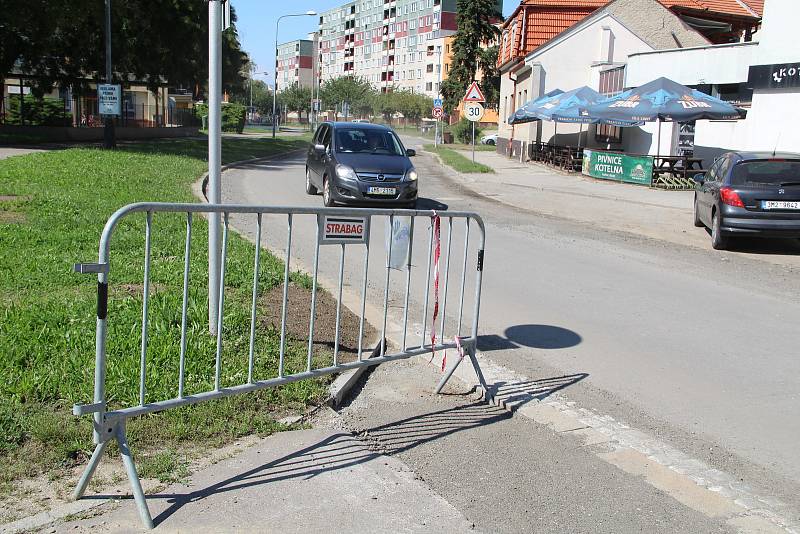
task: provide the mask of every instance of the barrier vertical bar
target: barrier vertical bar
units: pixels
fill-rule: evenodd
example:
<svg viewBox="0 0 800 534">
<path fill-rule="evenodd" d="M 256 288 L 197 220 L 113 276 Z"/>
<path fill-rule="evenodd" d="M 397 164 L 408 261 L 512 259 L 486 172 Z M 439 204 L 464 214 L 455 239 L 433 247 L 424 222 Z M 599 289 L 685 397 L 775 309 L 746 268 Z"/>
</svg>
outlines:
<svg viewBox="0 0 800 534">
<path fill-rule="evenodd" d="M 389 287 L 391 268 L 392 238 L 394 218 L 394 215 L 389 215 L 389 228 L 390 230 L 387 239 L 386 273 L 385 280 L 383 316 L 381 335 L 381 355 L 385 354 L 386 346 L 386 332 L 388 309 L 388 305 Z"/>
<path fill-rule="evenodd" d="M 358 356 L 358 361 L 362 361 L 363 340 L 363 336 L 365 317 L 365 311 L 367 290 L 369 259 L 369 239 L 365 244 L 364 271 L 362 286 L 362 295 L 361 308 L 359 322 Z"/>
<path fill-rule="evenodd" d="M 449 275 L 449 268 L 451 251 L 452 237 L 452 217 L 448 217 L 448 234 L 447 255 L 445 259 L 445 265 L 444 284 L 442 302 L 441 327 L 440 330 L 440 338 L 443 344 L 445 337 L 446 311 L 448 291 Z"/>
<path fill-rule="evenodd" d="M 434 227 L 433 218 L 431 218 L 431 225 L 429 231 L 429 249 L 427 266 L 427 270 L 424 298 L 424 306 L 421 336 L 420 347 L 424 347 L 425 343 L 425 337 L 428 314 L 430 287 L 431 273 L 433 250 L 433 239 Z"/>
<path fill-rule="evenodd" d="M 338 357 L 340 337 L 341 299 L 342 301 L 343 283 L 345 256 L 345 244 L 341 244 L 341 253 L 339 270 L 338 289 L 338 293 L 336 309 L 335 328 L 335 334 L 333 358 L 333 364 L 334 366 L 338 365 Z"/>
<path fill-rule="evenodd" d="M 464 300 L 465 284 L 467 272 L 468 250 L 470 229 L 469 218 L 465 218 L 465 232 L 464 253 L 462 271 L 462 275 L 459 302 L 459 313 L 458 318 L 457 333 L 456 335 L 460 337 L 463 317 L 463 304 Z"/>
<path fill-rule="evenodd" d="M 284 373 L 285 346 L 286 328 L 286 322 L 289 280 L 290 270 L 290 261 L 292 238 L 292 214 L 290 212 L 287 218 L 288 223 L 286 257 L 284 275 L 284 284 L 282 302 L 282 312 L 279 361 L 279 371 L 278 376 L 282 378 Z"/>
<path fill-rule="evenodd" d="M 320 244 L 319 245 L 320 233 L 320 225 L 317 223 L 316 234 L 316 241 L 312 280 L 312 291 L 309 330 L 309 336 L 307 356 L 307 371 L 310 371 L 312 367 L 313 351 L 313 336 L 315 324 L 316 298 L 317 291 L 318 271 Z"/>
<path fill-rule="evenodd" d="M 225 211 L 223 215 L 224 219 L 222 247 L 220 265 L 219 296 L 218 302 L 216 351 L 215 374 L 215 390 L 220 391 L 221 364 L 223 329 L 224 295 L 225 291 L 225 280 L 226 268 L 227 250 L 229 227 L 229 213 Z"/>
<path fill-rule="evenodd" d="M 152 211 L 147 211 L 146 218 L 145 251 L 143 298 L 142 327 L 141 342 L 140 365 L 140 377 L 139 400 L 140 405 L 144 405 L 145 399 L 146 365 L 146 358 L 148 339 L 148 322 L 149 300 L 150 273 L 151 255 L 151 237 Z"/>
<path fill-rule="evenodd" d="M 253 289 L 252 294 L 251 316 L 248 367 L 248 383 L 253 383 L 254 354 L 255 350 L 256 311 L 258 292 L 258 285 L 260 266 L 260 258 L 262 227 L 262 213 L 257 213 L 257 225 L 256 246 L 254 264 Z"/>
<path fill-rule="evenodd" d="M 414 229 L 415 217 L 411 217 L 409 232 L 409 242 L 407 254 L 406 273 L 406 284 L 404 304 L 403 319 L 402 350 L 405 351 L 407 347 L 407 327 L 411 276 L 413 247 Z"/>
<path fill-rule="evenodd" d="M 192 213 L 187 211 L 187 231 L 185 249 L 184 274 L 183 281 L 182 309 L 181 332 L 179 364 L 178 398 L 183 398 L 184 394 L 185 370 L 185 362 L 187 342 L 188 303 L 190 259 L 192 226 Z"/>
</svg>

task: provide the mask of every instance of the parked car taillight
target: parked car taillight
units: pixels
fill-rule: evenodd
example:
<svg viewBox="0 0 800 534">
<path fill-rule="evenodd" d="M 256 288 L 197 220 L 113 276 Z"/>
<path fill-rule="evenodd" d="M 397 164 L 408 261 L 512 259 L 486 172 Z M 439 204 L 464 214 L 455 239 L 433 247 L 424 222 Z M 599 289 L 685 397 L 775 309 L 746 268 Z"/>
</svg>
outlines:
<svg viewBox="0 0 800 534">
<path fill-rule="evenodd" d="M 735 191 L 729 187 L 724 187 L 720 189 L 720 196 L 723 203 L 731 206 L 738 207 L 745 207 L 743 202 Z"/>
</svg>

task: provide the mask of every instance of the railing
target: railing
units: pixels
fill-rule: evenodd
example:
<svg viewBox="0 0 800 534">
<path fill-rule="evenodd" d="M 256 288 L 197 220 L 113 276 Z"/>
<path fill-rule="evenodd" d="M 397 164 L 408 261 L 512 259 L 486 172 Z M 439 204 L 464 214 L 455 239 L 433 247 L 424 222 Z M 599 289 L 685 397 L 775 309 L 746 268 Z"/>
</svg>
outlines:
<svg viewBox="0 0 800 534">
<path fill-rule="evenodd" d="M 75 498 L 81 498 L 109 442 L 116 439 L 143 523 L 152 529 L 153 523 L 125 434 L 126 421 L 132 417 L 284 385 L 289 383 L 455 348 L 456 356 L 450 360 L 437 387 L 439 393 L 464 357 L 470 360 L 483 393 L 489 395 L 476 355 L 485 233 L 483 222 L 477 214 L 466 212 L 370 209 L 269 207 L 259 206 L 154 203 L 141 203 L 124 206 L 110 217 L 101 236 L 97 263 L 75 265 L 78 272 L 98 275 L 94 398 L 91 404 L 75 404 L 73 411 L 76 415 L 93 414 L 95 450 L 75 490 Z M 109 398 L 106 391 L 107 340 L 109 329 L 109 295 L 120 294 L 110 289 L 112 237 L 122 223 L 144 225 L 143 282 L 141 312 L 141 343 L 138 349 L 138 376 L 115 376 L 116 380 L 138 384 L 138 401 Z M 153 252 L 154 218 L 185 217 L 185 243 L 182 260 L 172 256 L 172 261 L 159 263 L 158 269 L 182 264 L 182 293 L 180 322 L 174 321 L 174 353 L 158 354 L 158 361 L 177 361 L 175 397 L 155 398 L 148 390 L 149 340 L 152 257 L 162 258 Z M 186 364 L 192 356 L 189 349 L 189 310 L 193 229 L 197 214 L 222 221 L 221 262 L 214 359 L 205 370 L 214 376 L 212 389 L 188 392 Z M 261 266 L 261 246 L 267 234 L 284 235 L 280 228 L 285 228 L 285 259 L 280 317 L 280 342 L 276 368 L 271 376 L 257 376 L 255 363 L 259 355 L 257 346 Z M 289 281 L 293 247 L 313 251 L 308 340 L 296 340 L 290 349 L 297 352 L 297 342 L 307 343 L 302 363 L 289 362 L 287 327 Z M 315 364 L 314 352 L 320 258 L 323 247 L 339 251 L 333 359 Z M 253 279 L 250 300 L 248 353 L 226 358 L 222 351 L 226 326 L 226 278 L 233 275 Z M 348 252 L 355 252 L 357 286 L 358 342 L 352 362 L 340 357 L 343 289 Z M 255 224 L 255 248 L 252 272 L 242 276 L 247 267 L 229 262 L 231 218 Z M 370 243 L 382 241 L 372 230 L 381 219 L 387 224 L 384 268 L 371 270 Z M 391 319 L 399 324 L 394 347 L 388 342 L 390 288 L 404 287 L 400 300 L 403 315 Z M 380 338 L 375 348 L 364 345 L 367 304 L 383 313 L 375 316 L 380 323 Z M 468 335 L 462 335 L 468 281 L 474 293 Z M 415 279 L 414 244 L 427 233 L 427 249 L 417 247 L 417 259 L 428 267 Z M 424 288 L 421 309 L 410 298 L 413 279 Z M 234 375 L 226 375 L 226 382 L 239 375 L 244 378 L 234 383 L 223 383 L 222 369 L 234 365 L 242 366 Z M 448 293 L 458 294 L 458 310 L 448 319 Z M 460 267 L 451 268 L 451 258 L 458 253 L 460 235 L 454 237 L 454 230 L 463 236 L 463 256 L 457 256 Z M 412 322 L 421 318 L 418 344 L 411 341 L 417 332 L 408 332 Z M 382 302 L 373 306 L 368 288 L 370 279 L 376 279 L 371 296 L 382 296 Z M 297 226 L 316 234 L 315 241 L 297 236 Z M 450 272 L 460 270 L 461 277 L 450 292 Z M 392 271 L 400 272 L 402 279 L 392 285 Z M 136 326 L 122 324 L 114 327 L 128 331 Z M 478 232 L 476 242 L 471 242 L 470 229 Z M 442 239 L 442 221 L 446 222 L 446 239 Z M 418 221 L 429 222 L 427 232 Z M 470 252 L 475 254 L 474 263 L 469 262 Z"/>
</svg>

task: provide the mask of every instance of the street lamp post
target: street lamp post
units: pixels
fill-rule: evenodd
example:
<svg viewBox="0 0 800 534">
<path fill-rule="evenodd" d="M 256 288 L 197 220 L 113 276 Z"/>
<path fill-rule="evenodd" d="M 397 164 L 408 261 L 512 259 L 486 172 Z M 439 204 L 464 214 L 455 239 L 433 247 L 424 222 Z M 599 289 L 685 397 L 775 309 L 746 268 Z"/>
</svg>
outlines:
<svg viewBox="0 0 800 534">
<path fill-rule="evenodd" d="M 263 75 L 267 76 L 269 73 L 266 71 L 256 71 L 257 66 L 253 64 L 251 71 L 251 75 L 249 81 L 250 102 L 249 109 L 249 119 L 252 123 L 254 114 L 253 101 L 253 77 L 256 75 Z"/>
<path fill-rule="evenodd" d="M 276 22 L 275 43 L 275 73 L 273 97 L 272 130 L 272 138 L 274 139 L 276 135 L 276 129 L 277 125 L 276 116 L 277 90 L 278 68 L 278 32 L 280 21 L 281 19 L 289 17 L 306 16 L 316 16 L 316 11 L 311 10 L 304 13 L 298 13 L 279 16 Z"/>
<path fill-rule="evenodd" d="M 437 94 L 437 98 L 441 99 L 441 85 L 443 65 L 442 64 L 442 50 L 440 45 L 438 48 L 438 73 Z M 436 147 L 438 147 L 439 141 L 439 127 L 440 119 L 436 118 L 435 128 L 434 145 Z"/>
</svg>

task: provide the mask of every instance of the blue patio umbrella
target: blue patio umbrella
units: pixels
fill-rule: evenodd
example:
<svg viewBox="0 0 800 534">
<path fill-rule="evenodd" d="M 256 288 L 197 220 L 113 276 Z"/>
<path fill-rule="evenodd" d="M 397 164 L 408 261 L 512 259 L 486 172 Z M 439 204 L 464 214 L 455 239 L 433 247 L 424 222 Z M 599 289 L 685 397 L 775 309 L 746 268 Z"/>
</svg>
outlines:
<svg viewBox="0 0 800 534">
<path fill-rule="evenodd" d="M 547 100 L 552 97 L 563 93 L 563 91 L 559 89 L 555 89 L 526 103 L 512 114 L 507 121 L 509 124 L 516 125 L 541 120 L 533 111 L 538 105 L 538 104 Z"/>
<path fill-rule="evenodd" d="M 692 89 L 666 78 L 662 77 L 648 83 L 587 107 L 585 110 L 586 114 L 602 123 L 618 126 L 630 126 L 639 123 L 657 121 L 659 125 L 658 146 L 660 148 L 661 121 L 689 122 L 702 119 L 721 120 L 728 120 L 744 118 L 745 112 L 719 99 Z"/>
<path fill-rule="evenodd" d="M 577 123 L 585 124 L 597 121 L 586 113 L 585 109 L 589 106 L 605 99 L 600 93 L 586 86 L 583 86 L 554 96 L 540 102 L 530 111 L 537 115 L 540 119 L 558 122 Z"/>
<path fill-rule="evenodd" d="M 581 125 L 578 137 L 578 145 L 580 149 L 580 139 L 584 125 L 598 121 L 585 112 L 587 107 L 604 99 L 603 95 L 585 85 L 578 88 L 553 96 L 539 103 L 531 112 L 541 119 L 553 121 L 556 123 L 554 136 L 556 135 L 558 122 L 577 123 Z"/>
</svg>

